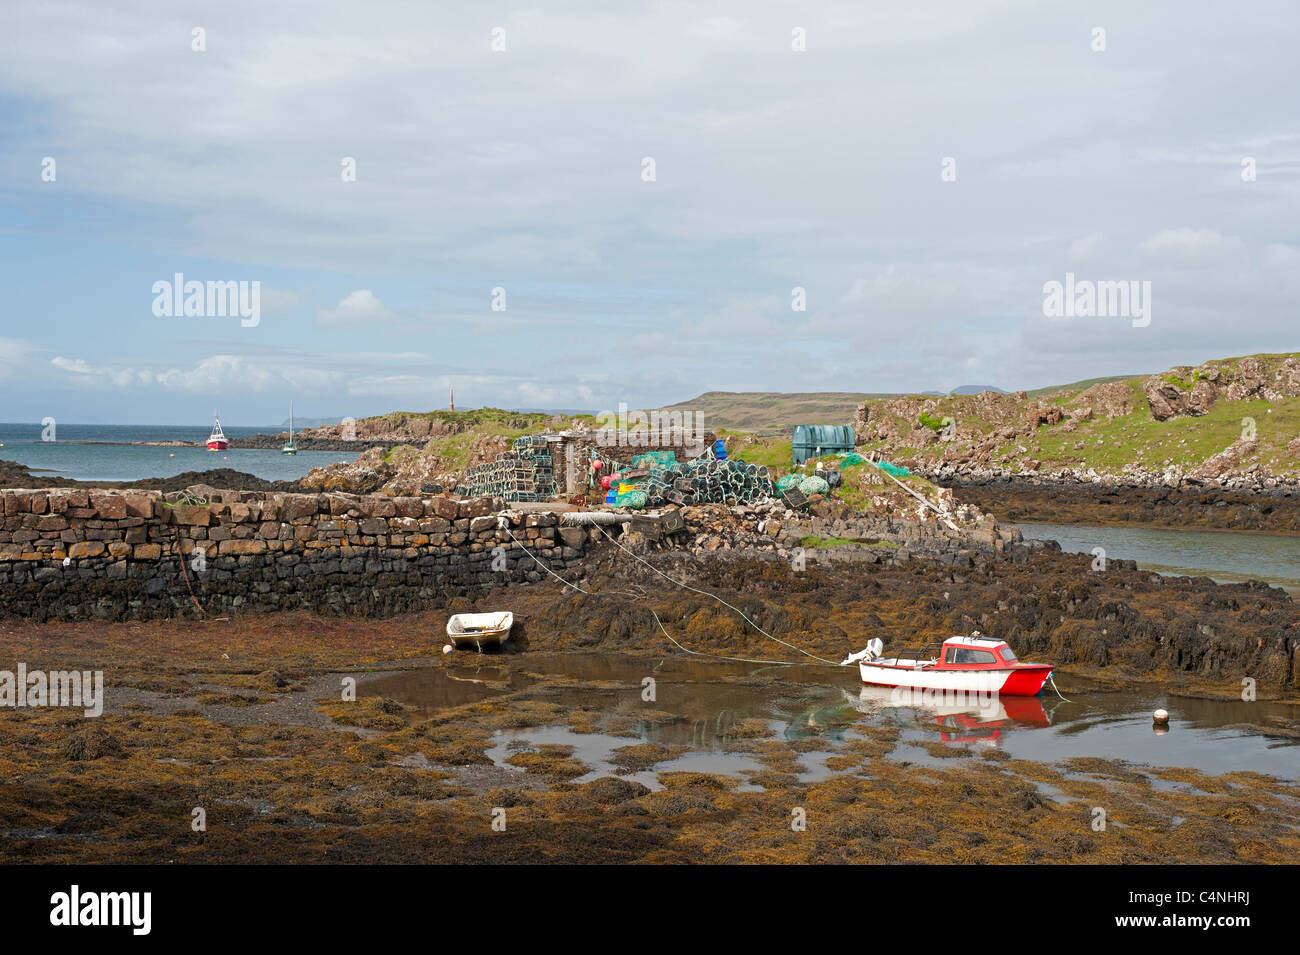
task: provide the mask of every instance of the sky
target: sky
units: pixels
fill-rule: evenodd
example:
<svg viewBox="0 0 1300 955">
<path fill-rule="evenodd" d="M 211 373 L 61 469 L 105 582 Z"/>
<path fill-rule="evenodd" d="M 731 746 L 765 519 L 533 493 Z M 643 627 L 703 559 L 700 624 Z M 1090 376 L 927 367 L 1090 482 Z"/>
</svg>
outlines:
<svg viewBox="0 0 1300 955">
<path fill-rule="evenodd" d="M 458 407 L 649 409 L 711 391 L 921 392 L 972 384 L 1030 388 L 1246 354 L 1300 350 L 1300 66 L 1300 4 L 1282 3 L 921 0 L 907 3 L 737 2 L 225 3 L 5 0 L 0 18 L 0 421 L 195 424 L 219 410 L 228 425 L 278 423 L 288 415 L 336 418 L 445 407 L 452 386 Z M 1078 281 L 1151 283 L 1149 315 L 1045 315 L 1045 285 Z M 257 323 L 224 314 L 157 314 L 155 283 L 184 281 L 259 283 Z"/>
</svg>

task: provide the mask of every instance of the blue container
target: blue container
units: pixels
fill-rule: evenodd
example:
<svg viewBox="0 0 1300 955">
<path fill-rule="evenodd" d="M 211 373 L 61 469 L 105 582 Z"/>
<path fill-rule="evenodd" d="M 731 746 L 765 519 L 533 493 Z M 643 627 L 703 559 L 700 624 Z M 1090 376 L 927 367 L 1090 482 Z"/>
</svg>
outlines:
<svg viewBox="0 0 1300 955">
<path fill-rule="evenodd" d="M 714 455 L 716 459 L 721 460 L 727 459 L 727 453 L 725 445 L 725 440 L 721 439 L 717 439 L 714 444 Z"/>
<path fill-rule="evenodd" d="M 792 462 L 797 466 L 813 456 L 853 452 L 855 439 L 852 427 L 847 425 L 798 425 L 793 429 L 792 442 Z"/>
</svg>

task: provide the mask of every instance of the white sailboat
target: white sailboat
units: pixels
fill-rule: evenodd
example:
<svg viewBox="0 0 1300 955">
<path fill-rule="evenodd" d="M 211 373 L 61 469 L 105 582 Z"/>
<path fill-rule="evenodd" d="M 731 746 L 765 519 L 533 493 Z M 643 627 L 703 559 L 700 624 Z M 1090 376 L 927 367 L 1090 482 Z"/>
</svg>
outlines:
<svg viewBox="0 0 1300 955">
<path fill-rule="evenodd" d="M 293 408 L 291 401 L 290 406 L 290 413 L 289 436 L 288 442 L 281 449 L 281 454 L 292 455 L 297 454 L 297 449 L 294 442 L 293 429 Z"/>
</svg>

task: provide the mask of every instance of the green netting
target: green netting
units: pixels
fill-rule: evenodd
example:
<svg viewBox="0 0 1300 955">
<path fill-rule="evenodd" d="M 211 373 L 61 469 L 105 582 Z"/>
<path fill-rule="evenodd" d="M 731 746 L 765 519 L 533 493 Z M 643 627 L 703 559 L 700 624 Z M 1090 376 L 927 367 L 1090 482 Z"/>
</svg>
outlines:
<svg viewBox="0 0 1300 955">
<path fill-rule="evenodd" d="M 881 469 L 896 477 L 905 477 L 910 476 L 910 470 L 905 467 L 896 466 L 886 461 L 882 461 L 877 464 Z"/>
<path fill-rule="evenodd" d="M 803 476 L 798 474 L 789 474 L 777 480 L 776 487 L 778 492 L 783 492 L 794 486 L 798 486 L 803 479 Z"/>
<path fill-rule="evenodd" d="M 646 507 L 648 500 L 648 496 L 645 490 L 634 489 L 623 494 L 617 496 L 614 503 L 616 507 L 635 509 L 642 509 Z"/>
<path fill-rule="evenodd" d="M 825 494 L 829 492 L 829 484 L 825 479 L 815 476 L 809 476 L 800 481 L 799 485 L 799 489 L 804 495 Z"/>
<path fill-rule="evenodd" d="M 671 467 L 676 461 L 674 451 L 649 451 L 632 458 L 631 465 L 634 469 L 643 467 L 652 468 L 657 466 L 662 467 Z"/>
<path fill-rule="evenodd" d="M 846 454 L 842 457 L 840 466 L 841 470 L 862 464 L 866 461 L 863 457 L 855 452 Z"/>
<path fill-rule="evenodd" d="M 614 503 L 624 507 L 658 507 L 668 504 L 685 505 L 732 502 L 746 504 L 766 500 L 774 495 L 773 481 L 766 466 L 750 464 L 737 459 L 700 458 L 684 462 L 674 460 L 672 451 L 644 452 L 631 461 L 631 466 L 646 467 L 648 474 L 635 482 L 636 493 L 644 495 L 641 504 L 623 503 L 633 491 L 617 497 Z M 599 456 L 605 466 L 601 472 L 612 476 L 626 470 L 622 464 L 598 453 L 594 447 L 587 446 L 579 451 L 579 458 Z"/>
</svg>

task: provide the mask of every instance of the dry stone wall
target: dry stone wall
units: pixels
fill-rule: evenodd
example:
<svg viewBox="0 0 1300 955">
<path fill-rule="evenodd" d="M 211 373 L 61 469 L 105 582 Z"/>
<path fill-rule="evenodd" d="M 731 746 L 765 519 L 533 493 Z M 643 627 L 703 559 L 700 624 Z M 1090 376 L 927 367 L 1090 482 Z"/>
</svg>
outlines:
<svg viewBox="0 0 1300 955">
<path fill-rule="evenodd" d="M 597 531 L 559 526 L 555 513 L 516 515 L 509 532 L 498 527 L 497 500 L 368 496 L 339 493 L 299 494 L 201 489 L 208 504 L 169 506 L 160 492 L 71 489 L 0 491 L 0 617 L 40 620 L 131 619 L 197 614 L 190 591 L 207 613 L 305 609 L 326 613 L 391 614 L 426 608 L 486 586 L 542 579 L 547 574 L 511 537 L 511 533 L 558 573 L 577 567 Z"/>
</svg>

